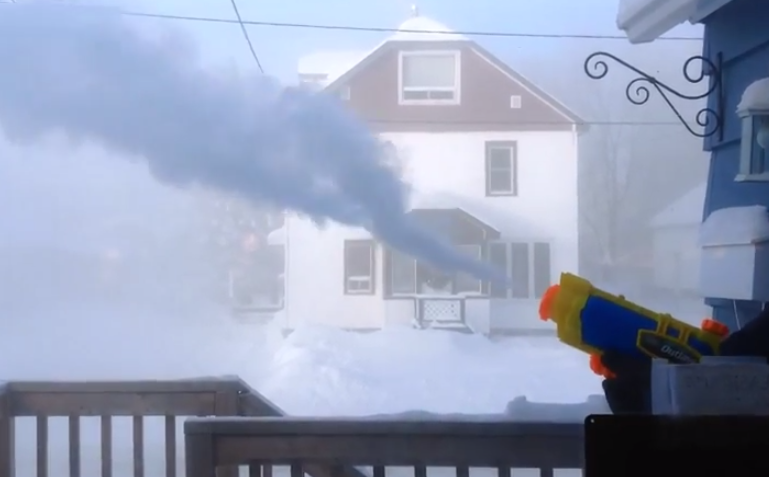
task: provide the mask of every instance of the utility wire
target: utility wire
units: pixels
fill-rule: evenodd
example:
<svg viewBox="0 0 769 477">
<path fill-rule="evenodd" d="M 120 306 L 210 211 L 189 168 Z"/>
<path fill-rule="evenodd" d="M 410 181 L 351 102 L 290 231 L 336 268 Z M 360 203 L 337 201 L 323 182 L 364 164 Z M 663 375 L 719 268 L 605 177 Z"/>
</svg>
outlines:
<svg viewBox="0 0 769 477">
<path fill-rule="evenodd" d="M 611 126 L 680 126 L 682 122 L 676 121 L 634 121 L 630 120 L 626 121 L 590 121 L 588 120 L 575 122 L 563 121 L 474 121 L 429 120 L 410 120 L 369 118 L 361 117 L 363 121 L 374 124 L 403 124 L 426 125 L 506 125 L 511 126 L 520 125 L 533 126 L 537 125 L 548 126 L 572 125 Z"/>
<path fill-rule="evenodd" d="M 364 26 L 286 22 L 254 21 L 241 19 L 238 13 L 238 20 L 220 18 L 153 13 L 124 10 L 119 10 L 121 14 L 128 16 L 208 23 L 217 23 L 238 24 L 245 29 L 245 25 L 251 25 L 273 27 L 305 29 L 354 31 L 365 32 L 404 33 L 495 37 L 543 38 L 584 39 L 627 40 L 627 36 L 619 35 L 575 34 L 539 33 L 506 32 L 494 31 L 450 31 L 428 30 L 417 30 Z M 702 41 L 701 37 L 664 36 L 657 39 L 664 41 Z"/>
<path fill-rule="evenodd" d="M 544 34 L 535 34 L 504 32 L 476 31 L 438 31 L 404 30 L 393 28 L 386 28 L 290 23 L 251 21 L 242 20 L 235 0 L 230 0 L 237 20 L 218 18 L 160 14 L 120 10 L 121 14 L 128 16 L 214 23 L 238 24 L 241 28 L 252 55 L 260 71 L 265 73 L 248 34 L 246 25 L 251 25 L 298 28 L 363 31 L 379 32 L 424 33 L 439 35 L 448 34 L 470 36 L 511 37 L 556 38 L 613 39 L 627 39 L 623 36 L 596 35 Z M 395 123 L 406 124 L 439 125 L 463 124 L 482 125 L 498 125 L 507 123 L 503 121 L 448 121 L 396 120 L 369 118 L 363 118 L 369 122 L 375 124 L 391 124 Z M 678 126 L 681 122 L 671 121 L 583 121 L 575 124 L 583 125 L 618 126 Z M 520 125 L 569 125 L 574 123 L 565 121 L 561 122 L 546 121 L 542 122 L 523 121 L 513 123 Z M 696 41 L 702 39 L 693 37 L 660 37 L 659 40 L 686 41 Z M 0 4 L 15 3 L 15 0 L 0 1 Z"/>
<path fill-rule="evenodd" d="M 258 56 L 255 50 L 247 30 L 247 28 L 242 19 L 238 8 L 236 0 L 231 0 L 232 7 L 237 19 L 237 23 L 239 24 L 244 37 L 247 43 L 252 56 L 256 63 L 261 73 L 264 73 L 264 70 L 262 66 Z"/>
</svg>

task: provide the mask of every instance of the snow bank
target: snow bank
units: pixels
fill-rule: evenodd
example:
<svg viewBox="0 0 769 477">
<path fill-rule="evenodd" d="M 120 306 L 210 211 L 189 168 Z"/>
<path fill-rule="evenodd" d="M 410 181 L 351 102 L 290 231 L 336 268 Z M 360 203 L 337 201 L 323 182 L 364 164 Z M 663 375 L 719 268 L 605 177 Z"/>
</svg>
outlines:
<svg viewBox="0 0 769 477">
<path fill-rule="evenodd" d="M 451 413 L 445 414 L 432 413 L 424 411 L 411 411 L 393 414 L 376 414 L 362 417 L 365 419 L 380 420 L 391 420 L 444 421 L 448 420 L 457 421 L 486 422 L 491 421 L 512 421 L 516 422 L 537 421 L 572 423 L 581 423 L 589 414 L 605 414 L 611 412 L 603 395 L 591 395 L 582 403 L 549 403 L 531 402 L 526 397 L 520 396 L 509 402 L 506 411 L 501 413 L 483 414 Z"/>
<path fill-rule="evenodd" d="M 600 379 L 589 371 L 586 356 L 557 342 L 554 338 L 515 338 L 493 341 L 484 337 L 435 330 L 427 331 L 397 328 L 366 334 L 316 326 L 301 327 L 285 339 L 277 325 L 240 325 L 220 310 L 198 304 L 173 304 L 116 308 L 104 304 L 90 303 L 66 309 L 28 308 L 6 316 L 0 342 L 0 379 L 9 380 L 181 379 L 204 376 L 238 375 L 289 413 L 301 416 L 348 416 L 375 419 L 536 420 L 577 423 L 590 413 L 607 412 L 605 401 L 600 396 Z M 163 474 L 162 440 L 164 435 L 162 418 L 149 418 L 145 422 L 147 475 Z M 31 475 L 35 459 L 34 418 L 17 419 L 17 462 L 24 475 Z M 116 418 L 114 428 L 115 476 L 129 476 L 131 457 L 130 418 Z M 98 474 L 99 418 L 83 418 L 81 425 L 84 473 Z M 50 419 L 51 467 L 66 466 L 67 418 Z"/>
<path fill-rule="evenodd" d="M 700 227 L 700 246 L 749 244 L 769 240 L 769 215 L 766 207 L 758 205 L 753 206 L 726 208 L 712 212 Z"/>
<path fill-rule="evenodd" d="M 302 416 L 365 416 L 419 411 L 440 414 L 467 414 L 498 415 L 505 410 L 521 416 L 523 401 L 510 401 L 521 395 L 538 403 L 584 403 L 587 396 L 601 392 L 599 379 L 589 370 L 587 356 L 563 345 L 554 338 L 519 338 L 491 341 L 484 337 L 436 330 L 422 331 L 403 328 L 386 329 L 375 333 L 363 334 L 316 326 L 298 328 L 282 343 L 262 374 L 266 378 L 252 384 L 290 414 Z"/>
<path fill-rule="evenodd" d="M 588 368 L 587 356 L 550 338 L 515 338 L 493 341 L 481 336 L 442 331 L 396 328 L 365 334 L 317 326 L 302 327 L 284 339 L 278 325 L 248 325 L 235 322 L 228 314 L 211 306 L 172 304 L 152 309 L 142 305 L 118 309 L 90 304 L 65 310 L 32 308 L 7 315 L 0 341 L 0 380 L 184 379 L 201 376 L 238 375 L 289 413 L 301 416 L 361 416 L 399 413 L 417 410 L 434 413 L 498 414 L 507 409 L 508 414 L 521 416 L 542 409 L 540 403 L 584 403 L 587 396 L 601 392 L 599 379 Z"/>
</svg>

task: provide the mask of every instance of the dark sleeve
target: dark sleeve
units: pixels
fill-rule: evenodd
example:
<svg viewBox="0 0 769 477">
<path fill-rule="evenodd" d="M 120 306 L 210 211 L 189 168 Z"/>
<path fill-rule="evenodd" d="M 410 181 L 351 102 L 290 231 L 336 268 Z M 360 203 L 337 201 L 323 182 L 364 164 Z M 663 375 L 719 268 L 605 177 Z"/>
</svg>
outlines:
<svg viewBox="0 0 769 477">
<path fill-rule="evenodd" d="M 614 378 L 603 380 L 602 386 L 607 403 L 613 414 L 647 414 L 651 413 L 651 402 L 649 384 L 639 381 L 619 376 Z"/>
<path fill-rule="evenodd" d="M 725 356 L 752 356 L 769 358 L 769 309 L 765 309 L 751 321 L 747 323 L 744 327 L 731 333 L 722 343 L 720 347 L 721 354 Z"/>
</svg>

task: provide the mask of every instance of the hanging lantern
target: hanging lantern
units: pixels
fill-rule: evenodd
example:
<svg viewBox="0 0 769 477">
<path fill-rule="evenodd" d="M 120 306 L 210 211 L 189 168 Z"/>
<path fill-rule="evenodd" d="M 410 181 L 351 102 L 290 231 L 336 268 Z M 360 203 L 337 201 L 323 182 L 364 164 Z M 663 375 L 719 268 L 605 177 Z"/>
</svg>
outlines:
<svg viewBox="0 0 769 477">
<path fill-rule="evenodd" d="M 748 182 L 769 182 L 769 171 L 767 167 L 769 156 L 769 78 L 764 78 L 753 83 L 746 88 L 737 109 L 737 114 L 742 120 L 742 135 L 740 147 L 740 160 L 738 174 L 736 180 Z"/>
</svg>

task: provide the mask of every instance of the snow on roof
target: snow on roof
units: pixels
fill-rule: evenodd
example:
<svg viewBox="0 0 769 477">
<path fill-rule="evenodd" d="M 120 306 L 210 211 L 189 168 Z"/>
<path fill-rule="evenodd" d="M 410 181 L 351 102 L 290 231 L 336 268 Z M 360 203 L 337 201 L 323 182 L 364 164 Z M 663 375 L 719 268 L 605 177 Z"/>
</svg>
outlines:
<svg viewBox="0 0 769 477">
<path fill-rule="evenodd" d="M 763 78 L 752 83 L 746 88 L 737 107 L 737 113 L 740 115 L 747 115 L 753 112 L 769 112 L 769 78 Z"/>
<path fill-rule="evenodd" d="M 685 194 L 676 200 L 654 217 L 650 224 L 653 228 L 681 225 L 692 225 L 701 224 L 707 187 L 707 183 L 702 183 Z"/>
<path fill-rule="evenodd" d="M 286 235 L 285 226 L 274 230 L 267 235 L 267 243 L 270 245 L 280 245 L 285 244 Z"/>
<path fill-rule="evenodd" d="M 619 29 L 625 31 L 631 43 L 643 43 L 653 41 L 678 25 L 687 21 L 694 25 L 732 1 L 731 0 L 620 0 L 616 22 Z"/>
<path fill-rule="evenodd" d="M 358 63 L 370 53 L 370 51 L 353 50 L 355 51 L 320 51 L 300 58 L 298 64 L 298 75 L 325 75 L 325 78 L 318 83 L 324 86 L 332 82 Z"/>
<path fill-rule="evenodd" d="M 427 17 L 419 16 L 414 16 L 402 23 L 398 28 L 396 32 L 383 40 L 370 50 L 342 51 L 323 51 L 300 57 L 298 64 L 298 74 L 303 75 L 326 75 L 325 79 L 319 82 L 322 86 L 326 86 L 332 83 L 359 63 L 379 49 L 385 44 L 392 41 L 465 41 L 469 39 L 461 35 L 454 33 L 444 25 Z"/>
<path fill-rule="evenodd" d="M 704 246 L 725 245 L 738 245 L 769 241 L 769 215 L 766 207 L 759 205 L 725 208 L 712 212 L 703 223 L 700 229 L 700 245 Z"/>
<path fill-rule="evenodd" d="M 395 34 L 388 38 L 387 41 L 467 41 L 468 37 L 455 33 L 444 25 L 427 17 L 419 16 L 414 16 L 402 23 Z"/>
</svg>

